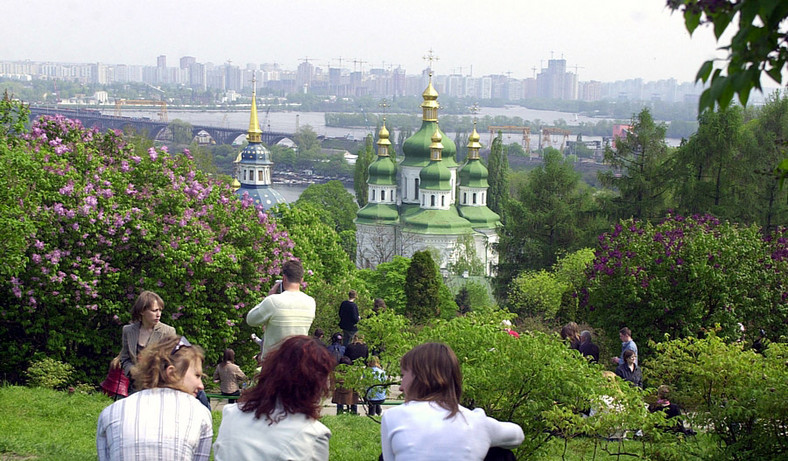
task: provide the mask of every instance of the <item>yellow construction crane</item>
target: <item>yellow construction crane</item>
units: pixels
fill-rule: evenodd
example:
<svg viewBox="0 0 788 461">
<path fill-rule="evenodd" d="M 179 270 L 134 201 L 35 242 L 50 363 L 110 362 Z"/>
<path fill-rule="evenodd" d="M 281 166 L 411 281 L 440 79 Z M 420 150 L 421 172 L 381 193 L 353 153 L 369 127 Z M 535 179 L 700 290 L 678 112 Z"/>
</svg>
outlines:
<svg viewBox="0 0 788 461">
<path fill-rule="evenodd" d="M 151 106 L 158 107 L 160 111 L 156 114 L 159 116 L 159 121 L 168 123 L 167 106 L 165 101 L 149 100 L 134 100 L 120 99 L 115 101 L 115 116 L 120 117 L 122 112 L 122 105 L 141 106 Z"/>
<path fill-rule="evenodd" d="M 500 131 L 503 133 L 522 133 L 523 136 L 522 141 L 522 146 L 526 153 L 530 155 L 531 151 L 530 144 L 530 127 L 518 126 L 489 126 L 488 128 L 490 132 L 490 141 L 489 145 L 492 145 L 492 141 L 498 131 Z"/>
</svg>

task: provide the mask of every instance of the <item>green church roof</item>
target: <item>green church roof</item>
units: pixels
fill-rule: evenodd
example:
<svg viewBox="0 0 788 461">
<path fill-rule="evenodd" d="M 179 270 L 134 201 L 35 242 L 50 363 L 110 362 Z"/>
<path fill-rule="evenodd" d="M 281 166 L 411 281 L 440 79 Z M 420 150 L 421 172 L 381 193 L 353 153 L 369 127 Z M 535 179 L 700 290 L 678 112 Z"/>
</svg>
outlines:
<svg viewBox="0 0 788 461">
<path fill-rule="evenodd" d="M 399 222 L 399 213 L 396 205 L 392 204 L 369 203 L 357 212 L 357 217 L 355 221 L 358 224 L 395 224 Z"/>
<path fill-rule="evenodd" d="M 444 164 L 445 160 L 437 160 L 435 161 L 431 161 L 429 165 L 425 167 L 421 170 L 419 175 L 420 183 L 420 188 L 426 190 L 451 191 L 451 184 L 450 180 L 451 176 L 451 172 Z"/>
<path fill-rule="evenodd" d="M 368 184 L 373 185 L 396 185 L 396 178 L 397 166 L 391 157 L 386 156 L 381 158 L 380 156 L 368 167 L 369 175 Z"/>
<path fill-rule="evenodd" d="M 485 206 L 459 206 L 459 214 L 470 222 L 472 227 L 476 229 L 495 229 L 500 223 L 500 216 Z"/>
<path fill-rule="evenodd" d="M 459 172 L 459 184 L 462 186 L 485 188 L 490 187 L 487 180 L 488 176 L 488 170 L 479 159 L 469 159 Z"/>
<path fill-rule="evenodd" d="M 419 211 L 403 218 L 404 226 L 403 231 L 422 234 L 463 234 L 472 230 L 471 223 L 467 220 L 459 216 L 456 208 L 452 207 L 448 210 L 419 209 Z"/>
<path fill-rule="evenodd" d="M 432 142 L 432 136 L 436 130 L 440 132 L 443 146 L 442 155 L 445 166 L 449 168 L 458 166 L 456 159 L 456 144 L 439 129 L 437 121 L 428 121 L 424 120 L 422 124 L 421 128 L 412 136 L 405 141 L 403 145 L 404 160 L 402 162 L 402 166 L 412 166 L 423 167 L 429 164 L 430 158 L 430 146 Z"/>
</svg>

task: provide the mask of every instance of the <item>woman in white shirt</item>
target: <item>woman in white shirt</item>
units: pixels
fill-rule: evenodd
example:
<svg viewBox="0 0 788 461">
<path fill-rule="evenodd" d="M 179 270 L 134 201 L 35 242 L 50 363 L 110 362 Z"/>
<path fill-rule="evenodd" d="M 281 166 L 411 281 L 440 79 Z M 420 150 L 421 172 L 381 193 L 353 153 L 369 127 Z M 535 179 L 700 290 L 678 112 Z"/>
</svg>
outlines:
<svg viewBox="0 0 788 461">
<path fill-rule="evenodd" d="M 524 436 L 521 426 L 508 422 L 501 422 L 486 416 L 482 409 L 469 410 L 459 404 L 462 391 L 462 378 L 458 359 L 450 347 L 441 343 L 426 343 L 416 347 L 403 356 L 400 363 L 402 378 L 401 389 L 405 394 L 405 404 L 388 410 L 382 415 L 381 436 L 383 457 L 385 461 L 406 460 L 410 461 L 447 460 L 483 460 L 491 447 L 513 448 L 522 443 Z"/>
<path fill-rule="evenodd" d="M 204 356 L 201 348 L 191 345 L 185 337 L 167 336 L 157 343 L 146 347 L 139 355 L 137 363 L 131 370 L 134 381 L 142 390 L 105 408 L 100 414 L 97 430 L 97 452 L 100 461 L 143 459 L 168 461 L 209 460 L 213 433 L 211 412 L 194 397 L 204 388 L 202 381 L 202 363 Z"/>
<path fill-rule="evenodd" d="M 326 348 L 312 337 L 298 335 L 290 337 L 268 353 L 263 361 L 257 384 L 243 392 L 237 404 L 225 405 L 219 431 L 214 447 L 214 460 L 219 461 L 271 460 L 328 461 L 329 447 L 330 430 L 318 421 L 321 410 L 321 400 L 329 394 L 329 376 L 337 362 Z"/>
</svg>

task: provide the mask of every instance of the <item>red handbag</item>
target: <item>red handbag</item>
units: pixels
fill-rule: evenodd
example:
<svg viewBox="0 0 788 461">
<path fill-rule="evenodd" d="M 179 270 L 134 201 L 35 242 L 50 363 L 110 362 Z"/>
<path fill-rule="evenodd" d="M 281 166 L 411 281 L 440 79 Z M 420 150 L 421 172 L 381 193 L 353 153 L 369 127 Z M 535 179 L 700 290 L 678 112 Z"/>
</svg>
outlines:
<svg viewBox="0 0 788 461">
<path fill-rule="evenodd" d="M 122 368 L 114 368 L 109 371 L 106 379 L 100 385 L 104 392 L 111 397 L 127 397 L 128 395 L 129 380 L 123 372 Z"/>
</svg>

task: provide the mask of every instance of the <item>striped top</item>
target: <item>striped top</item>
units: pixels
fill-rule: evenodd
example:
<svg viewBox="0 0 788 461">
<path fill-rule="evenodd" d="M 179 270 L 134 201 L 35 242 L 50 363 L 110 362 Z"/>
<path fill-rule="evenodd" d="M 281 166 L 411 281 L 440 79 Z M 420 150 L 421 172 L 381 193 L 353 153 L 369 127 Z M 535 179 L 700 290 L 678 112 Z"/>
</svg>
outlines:
<svg viewBox="0 0 788 461">
<path fill-rule="evenodd" d="M 166 388 L 154 388 L 140 391 L 105 408 L 99 416 L 97 431 L 97 445 L 98 457 L 100 461 L 156 460 L 165 461 L 209 460 L 213 434 L 211 412 L 193 396 L 183 391 Z"/>
</svg>

